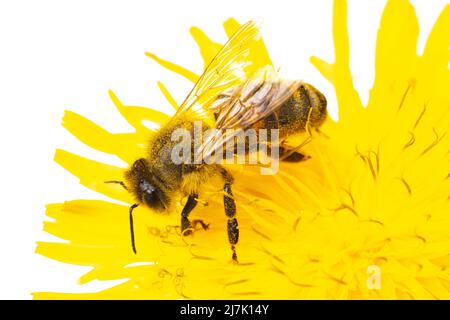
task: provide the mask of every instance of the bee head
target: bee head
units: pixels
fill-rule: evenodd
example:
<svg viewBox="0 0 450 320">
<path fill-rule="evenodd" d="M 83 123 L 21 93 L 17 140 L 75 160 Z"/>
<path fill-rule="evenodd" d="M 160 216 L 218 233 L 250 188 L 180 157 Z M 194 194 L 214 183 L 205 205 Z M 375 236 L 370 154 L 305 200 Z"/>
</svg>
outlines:
<svg viewBox="0 0 450 320">
<path fill-rule="evenodd" d="M 157 211 L 163 211 L 167 209 L 168 198 L 156 182 L 146 159 L 142 158 L 135 161 L 131 168 L 127 171 L 125 175 L 129 183 L 132 187 L 131 191 L 133 192 L 138 201 Z"/>
</svg>

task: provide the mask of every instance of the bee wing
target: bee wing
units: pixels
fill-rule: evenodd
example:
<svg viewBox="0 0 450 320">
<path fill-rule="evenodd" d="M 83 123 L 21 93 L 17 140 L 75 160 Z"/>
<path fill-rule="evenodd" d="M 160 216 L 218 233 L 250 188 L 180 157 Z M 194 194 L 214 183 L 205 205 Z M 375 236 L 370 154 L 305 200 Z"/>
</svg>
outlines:
<svg viewBox="0 0 450 320">
<path fill-rule="evenodd" d="M 279 78 L 277 73 L 272 66 L 266 66 L 258 71 L 254 76 L 246 81 L 240 86 L 232 88 L 226 92 L 222 93 L 211 105 L 209 109 L 214 112 L 216 118 L 215 129 L 210 135 L 205 138 L 200 148 L 196 152 L 195 157 L 197 160 L 209 157 L 215 152 L 222 151 L 225 144 L 253 124 L 266 117 L 278 109 L 299 87 L 301 81 L 288 80 Z"/>
<path fill-rule="evenodd" d="M 283 102 L 293 94 L 300 84 L 300 81 L 293 81 L 280 78 L 272 66 L 267 66 L 257 72 L 258 73 L 248 80 L 242 85 L 222 94 L 209 108 L 215 114 L 216 120 L 216 129 L 231 129 L 246 128 L 272 113 L 280 107 Z"/>
<path fill-rule="evenodd" d="M 239 85 L 253 73 L 262 67 L 258 62 L 249 59 L 251 49 L 257 42 L 260 38 L 259 29 L 257 25 L 254 21 L 250 21 L 241 26 L 238 30 L 228 41 L 209 64 L 187 97 L 178 109 L 173 119 L 175 119 L 182 114 L 188 112 L 194 112 L 196 116 L 201 119 L 213 119 L 213 115 L 210 111 L 209 107 L 213 101 L 215 101 L 220 93 L 233 86 Z"/>
<path fill-rule="evenodd" d="M 195 150 L 194 158 L 198 160 L 209 156 L 216 150 L 221 149 L 223 144 L 238 134 L 247 127 L 268 115 L 275 110 L 293 93 L 297 86 L 297 82 L 279 79 L 273 67 L 263 64 L 262 60 L 258 58 L 258 54 L 252 54 L 252 50 L 258 50 L 258 40 L 260 40 L 259 28 L 253 20 L 242 25 L 239 29 L 227 42 L 207 67 L 172 119 L 177 119 L 181 114 L 192 113 L 196 119 L 202 119 L 216 129 L 216 134 L 206 137 L 200 147 Z M 227 129 L 234 129 L 233 133 L 227 132 Z M 222 133 L 219 138 L 217 132 Z"/>
</svg>

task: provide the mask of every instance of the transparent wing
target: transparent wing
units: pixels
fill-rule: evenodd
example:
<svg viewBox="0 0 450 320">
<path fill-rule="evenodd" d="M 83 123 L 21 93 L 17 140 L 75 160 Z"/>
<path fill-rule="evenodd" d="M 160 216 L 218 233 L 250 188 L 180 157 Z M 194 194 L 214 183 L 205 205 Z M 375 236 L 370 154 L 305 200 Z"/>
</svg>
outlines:
<svg viewBox="0 0 450 320">
<path fill-rule="evenodd" d="M 205 138 L 200 148 L 196 150 L 195 158 L 198 160 L 210 157 L 213 153 L 222 151 L 226 142 L 241 134 L 242 131 L 274 112 L 297 90 L 301 82 L 283 79 L 279 78 L 277 73 L 272 66 L 266 66 L 260 70 L 252 77 L 239 86 L 233 87 L 226 91 L 221 93 L 215 101 L 209 106 L 209 110 L 213 111 L 216 119 L 215 126 L 215 131 Z"/>
<path fill-rule="evenodd" d="M 195 112 L 197 116 L 213 117 L 209 109 L 210 104 L 214 101 L 220 93 L 231 87 L 238 85 L 242 83 L 257 70 L 264 67 L 249 59 L 250 51 L 255 45 L 260 38 L 259 29 L 254 21 L 250 21 L 240 27 L 237 31 L 222 48 L 208 66 L 178 110 L 173 119 L 175 119 L 182 114 L 188 112 Z"/>
<path fill-rule="evenodd" d="M 272 66 L 267 66 L 262 69 L 253 77 L 249 79 L 242 85 L 234 88 L 228 92 L 224 92 L 209 108 L 216 116 L 216 128 L 220 129 L 239 128 L 245 128 L 253 124 L 278 109 L 284 101 L 292 95 L 299 86 L 300 81 L 294 81 L 279 78 L 277 73 Z"/>
<path fill-rule="evenodd" d="M 264 61 L 258 58 L 258 52 L 252 51 L 261 49 L 259 29 L 255 21 L 250 21 L 240 27 L 218 53 L 205 70 L 193 88 L 172 119 L 177 119 L 183 114 L 192 113 L 194 119 L 201 119 L 209 123 L 217 132 L 205 138 L 200 147 L 195 150 L 194 158 L 198 161 L 210 156 L 216 150 L 222 150 L 222 145 L 252 124 L 267 116 L 278 108 L 295 90 L 298 86 L 298 82 L 279 79 L 277 73 L 272 66 L 263 65 Z M 234 129 L 232 134 L 228 129 Z"/>
</svg>

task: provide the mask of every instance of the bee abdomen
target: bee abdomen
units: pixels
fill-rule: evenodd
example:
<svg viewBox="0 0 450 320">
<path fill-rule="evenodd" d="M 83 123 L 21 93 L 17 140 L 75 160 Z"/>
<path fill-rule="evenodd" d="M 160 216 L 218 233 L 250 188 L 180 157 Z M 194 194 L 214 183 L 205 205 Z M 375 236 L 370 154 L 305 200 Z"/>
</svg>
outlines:
<svg viewBox="0 0 450 320">
<path fill-rule="evenodd" d="M 294 93 L 275 111 L 253 125 L 252 128 L 257 129 L 279 129 L 279 137 L 284 138 L 290 135 L 305 131 L 307 124 L 313 128 L 317 128 L 323 123 L 326 118 L 327 114 L 326 108 L 327 104 L 326 98 L 322 93 L 312 86 L 303 82 Z"/>
</svg>

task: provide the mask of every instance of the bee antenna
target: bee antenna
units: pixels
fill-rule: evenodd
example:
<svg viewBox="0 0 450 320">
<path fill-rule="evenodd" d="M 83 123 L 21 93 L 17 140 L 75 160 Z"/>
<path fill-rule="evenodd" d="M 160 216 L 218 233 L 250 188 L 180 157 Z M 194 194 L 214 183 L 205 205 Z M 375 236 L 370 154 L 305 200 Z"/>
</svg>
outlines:
<svg viewBox="0 0 450 320">
<path fill-rule="evenodd" d="M 124 189 L 128 191 L 128 188 L 123 181 L 111 180 L 107 181 L 104 181 L 104 183 L 110 184 L 114 183 L 115 184 L 120 184 Z"/>
<path fill-rule="evenodd" d="M 134 229 L 133 218 L 133 211 L 137 206 L 138 208 L 139 204 L 133 204 L 129 209 L 129 221 L 130 225 L 131 241 L 132 249 L 135 255 L 136 254 L 137 254 L 135 243 Z"/>
</svg>

